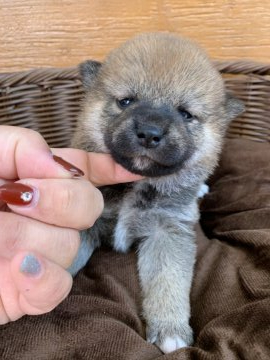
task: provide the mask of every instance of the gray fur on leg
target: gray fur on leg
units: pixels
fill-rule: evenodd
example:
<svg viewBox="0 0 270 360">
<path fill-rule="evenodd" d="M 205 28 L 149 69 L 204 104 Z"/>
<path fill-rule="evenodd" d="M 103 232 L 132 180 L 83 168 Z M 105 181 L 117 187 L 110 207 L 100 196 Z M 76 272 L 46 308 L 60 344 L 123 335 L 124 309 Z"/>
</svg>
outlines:
<svg viewBox="0 0 270 360">
<path fill-rule="evenodd" d="M 192 329 L 189 325 L 190 309 L 189 297 L 196 251 L 195 238 L 193 227 L 198 218 L 198 206 L 193 194 L 197 191 L 190 189 L 189 196 L 185 190 L 185 197 L 181 191 L 170 194 L 170 202 L 168 197 L 157 192 L 156 188 L 143 182 L 134 185 L 133 192 L 126 194 L 122 204 L 123 211 L 118 218 L 114 239 L 114 247 L 126 252 L 133 240 L 138 242 L 138 266 L 143 298 L 143 315 L 147 324 L 147 340 L 155 344 L 165 353 L 173 351 L 181 347 L 191 345 L 193 341 Z"/>
<path fill-rule="evenodd" d="M 71 265 L 67 270 L 72 276 L 74 276 L 84 267 L 91 256 L 96 247 L 95 242 L 91 239 L 89 234 L 89 230 L 85 230 L 80 232 L 81 243 L 77 254 L 76 257 Z"/>
<path fill-rule="evenodd" d="M 195 244 L 193 230 L 185 224 L 177 223 L 177 219 L 167 219 L 163 217 L 156 220 L 153 232 L 141 242 L 139 248 L 138 261 L 139 273 L 143 294 L 143 313 L 147 323 L 147 340 L 157 345 L 165 353 L 173 351 L 181 347 L 191 345 L 193 341 L 192 329 L 189 325 L 190 309 L 189 297 L 195 258 Z"/>
</svg>

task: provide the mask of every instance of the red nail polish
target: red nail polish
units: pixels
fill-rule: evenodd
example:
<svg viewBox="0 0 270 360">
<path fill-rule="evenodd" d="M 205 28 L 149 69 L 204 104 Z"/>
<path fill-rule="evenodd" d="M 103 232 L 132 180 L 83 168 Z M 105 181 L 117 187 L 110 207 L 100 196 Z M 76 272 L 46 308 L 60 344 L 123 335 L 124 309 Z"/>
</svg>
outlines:
<svg viewBox="0 0 270 360">
<path fill-rule="evenodd" d="M 68 171 L 75 177 L 79 177 L 84 176 L 84 172 L 75 166 L 68 162 L 62 158 L 55 155 L 53 155 L 53 157 L 54 161 L 55 161 L 63 167 Z"/>
<path fill-rule="evenodd" d="M 28 186 L 23 184 L 17 183 L 8 183 L 1 186 L 0 187 L 0 201 L 2 201 L 8 204 L 13 205 L 17 205 L 21 206 L 30 204 L 33 198 L 34 194 L 34 190 Z"/>
</svg>

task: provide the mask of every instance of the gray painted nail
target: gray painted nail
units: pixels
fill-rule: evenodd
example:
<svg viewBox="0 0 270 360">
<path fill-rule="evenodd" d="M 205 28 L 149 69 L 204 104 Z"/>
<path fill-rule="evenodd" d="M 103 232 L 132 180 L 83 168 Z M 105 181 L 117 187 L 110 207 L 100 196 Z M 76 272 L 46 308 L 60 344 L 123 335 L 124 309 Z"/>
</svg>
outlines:
<svg viewBox="0 0 270 360">
<path fill-rule="evenodd" d="M 25 256 L 21 264 L 20 269 L 21 272 L 27 275 L 38 275 L 41 271 L 41 265 L 37 258 L 32 254 L 29 254 Z"/>
</svg>

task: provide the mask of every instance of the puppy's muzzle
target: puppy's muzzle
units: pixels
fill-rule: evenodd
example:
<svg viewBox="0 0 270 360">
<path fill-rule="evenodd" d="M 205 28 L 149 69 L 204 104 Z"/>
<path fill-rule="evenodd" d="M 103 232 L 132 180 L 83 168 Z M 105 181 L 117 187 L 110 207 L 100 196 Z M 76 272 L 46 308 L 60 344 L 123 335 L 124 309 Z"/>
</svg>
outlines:
<svg viewBox="0 0 270 360">
<path fill-rule="evenodd" d="M 176 111 L 166 106 L 154 107 L 148 104 L 136 104 L 123 112 L 118 118 L 118 125 L 115 120 L 108 123 L 108 130 L 105 136 L 106 145 L 115 161 L 119 163 L 128 170 L 146 176 L 150 176 L 154 177 L 171 174 L 175 172 L 182 167 L 185 161 L 192 152 L 193 144 L 181 115 Z"/>
</svg>

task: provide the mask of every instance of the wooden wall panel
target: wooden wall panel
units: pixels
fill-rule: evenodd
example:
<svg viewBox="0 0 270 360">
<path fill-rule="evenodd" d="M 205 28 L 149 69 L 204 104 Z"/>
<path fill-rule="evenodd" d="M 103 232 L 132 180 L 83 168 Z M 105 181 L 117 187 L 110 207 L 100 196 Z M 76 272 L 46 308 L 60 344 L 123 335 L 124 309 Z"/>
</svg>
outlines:
<svg viewBox="0 0 270 360">
<path fill-rule="evenodd" d="M 74 65 L 89 57 L 102 60 L 109 50 L 135 34 L 145 31 L 171 31 L 183 34 L 196 40 L 207 49 L 211 57 L 221 59 L 247 58 L 264 62 L 270 62 L 270 0 L 148 0 L 129 1 L 125 0 L 0 0 L 0 71 L 3 72 L 42 67 L 54 66 L 58 67 Z"/>
</svg>

